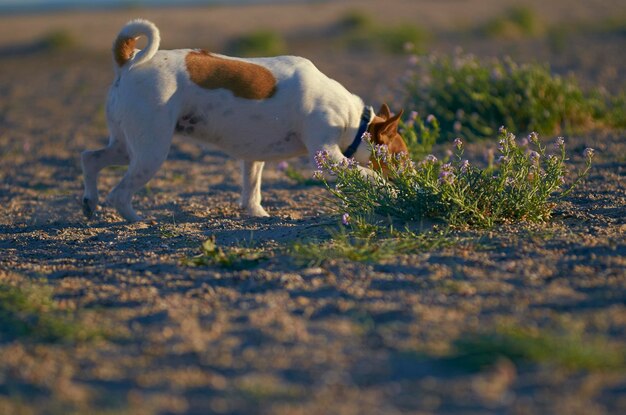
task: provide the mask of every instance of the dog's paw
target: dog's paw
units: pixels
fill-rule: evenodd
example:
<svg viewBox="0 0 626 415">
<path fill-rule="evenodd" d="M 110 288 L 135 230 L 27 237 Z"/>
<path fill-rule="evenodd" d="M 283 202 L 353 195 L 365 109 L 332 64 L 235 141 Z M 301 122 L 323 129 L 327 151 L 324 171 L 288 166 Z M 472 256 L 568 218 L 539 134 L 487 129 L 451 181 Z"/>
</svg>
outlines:
<svg viewBox="0 0 626 415">
<path fill-rule="evenodd" d="M 82 201 L 82 210 L 84 215 L 87 219 L 91 219 L 93 216 L 95 212 L 97 205 L 97 201 L 86 197 L 84 197 Z"/>
<path fill-rule="evenodd" d="M 246 208 L 246 213 L 248 216 L 255 217 L 268 217 L 270 216 L 267 212 L 263 207 L 259 205 L 260 206 L 255 206 Z"/>
</svg>

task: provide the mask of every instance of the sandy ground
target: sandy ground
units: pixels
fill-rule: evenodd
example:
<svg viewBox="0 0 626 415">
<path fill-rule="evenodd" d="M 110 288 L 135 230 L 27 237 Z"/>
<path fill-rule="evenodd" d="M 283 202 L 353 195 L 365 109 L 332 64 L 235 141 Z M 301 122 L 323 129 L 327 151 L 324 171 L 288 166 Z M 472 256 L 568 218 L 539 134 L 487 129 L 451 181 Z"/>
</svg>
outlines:
<svg viewBox="0 0 626 415">
<path fill-rule="evenodd" d="M 264 202 L 272 218 L 248 219 L 238 210 L 239 164 L 215 150 L 176 138 L 168 161 L 147 188 L 135 197 L 135 207 L 154 222 L 128 225 L 106 206 L 91 223 L 82 218 L 79 202 L 82 188 L 78 154 L 106 144 L 103 102 L 112 74 L 107 48 L 118 29 L 128 18 L 140 15 L 158 21 L 166 47 L 189 46 L 221 48 L 231 36 L 259 27 L 269 27 L 286 34 L 292 52 L 310 57 L 322 69 L 374 104 L 398 97 L 398 81 L 406 69 L 404 57 L 335 48 L 325 34 L 343 12 L 358 7 L 387 23 L 414 19 L 440 33 L 429 49 L 447 53 L 458 45 L 484 56 L 510 54 L 521 60 L 548 60 L 560 72 L 572 71 L 589 83 L 612 88 L 625 85 L 624 35 L 577 36 L 558 56 L 536 39 L 517 42 L 488 41 L 452 33 L 452 28 L 495 16 L 514 1 L 409 1 L 393 0 L 272 7 L 220 7 L 186 10 L 131 10 L 0 18 L 0 281 L 22 284 L 36 278 L 53 287 L 55 299 L 62 308 L 77 311 L 86 324 L 116 333 L 104 339 L 74 344 L 42 343 L 26 339 L 0 341 L 0 413 L 108 413 L 149 414 L 158 413 L 375 414 L 418 413 L 609 414 L 626 413 L 626 374 L 622 371 L 570 371 L 548 364 L 515 365 L 506 361 L 478 374 L 446 366 L 440 357 L 462 333 L 508 323 L 551 329 L 563 327 L 602 337 L 622 350 L 626 345 L 626 186 L 625 133 L 598 131 L 566 138 L 575 166 L 581 166 L 580 151 L 590 145 L 599 153 L 589 179 L 558 208 L 553 223 L 537 227 L 509 227 L 475 235 L 463 243 L 374 263 L 332 260 L 315 267 L 300 263 L 284 252 L 293 242 L 325 237 L 335 222 L 323 188 L 297 185 L 269 164 L 264 175 Z M 238 271 L 212 266 L 194 268 L 181 264 L 182 259 L 198 253 L 200 243 L 212 234 L 222 246 L 244 245 L 261 248 L 269 257 L 252 269 Z M 550 22 L 602 19 L 625 11 L 622 1 L 550 2 L 528 1 Z M 42 35 L 58 27 L 82 34 L 79 47 L 68 51 L 20 53 Z M 103 194 L 116 184 L 124 170 L 108 169 L 101 174 L 100 189 Z M 479 157 L 487 143 L 478 143 L 469 149 Z"/>
</svg>

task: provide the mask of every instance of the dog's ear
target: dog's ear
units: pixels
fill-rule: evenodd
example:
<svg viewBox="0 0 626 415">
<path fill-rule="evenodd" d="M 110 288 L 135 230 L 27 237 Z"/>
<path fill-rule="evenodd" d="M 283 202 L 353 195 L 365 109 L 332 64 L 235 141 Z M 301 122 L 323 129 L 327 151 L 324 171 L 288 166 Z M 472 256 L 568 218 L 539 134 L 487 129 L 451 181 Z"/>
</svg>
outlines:
<svg viewBox="0 0 626 415">
<path fill-rule="evenodd" d="M 382 118 L 386 120 L 391 116 L 390 110 L 387 104 L 385 103 L 383 103 L 377 115 Z"/>
<path fill-rule="evenodd" d="M 403 113 L 402 109 L 400 112 L 392 117 L 388 114 L 390 118 L 384 119 L 378 114 L 379 120 L 373 122 L 370 126 L 369 131 L 375 144 L 383 144 L 388 145 L 389 143 L 397 134 L 400 119 Z M 390 110 L 386 107 L 388 112 Z"/>
<path fill-rule="evenodd" d="M 381 133 L 390 136 L 392 136 L 397 132 L 400 119 L 403 114 L 403 110 L 400 110 L 400 112 L 392 117 L 387 119 L 384 123 L 384 125 L 382 128 Z M 389 110 L 388 108 L 387 106 L 387 110 Z"/>
</svg>

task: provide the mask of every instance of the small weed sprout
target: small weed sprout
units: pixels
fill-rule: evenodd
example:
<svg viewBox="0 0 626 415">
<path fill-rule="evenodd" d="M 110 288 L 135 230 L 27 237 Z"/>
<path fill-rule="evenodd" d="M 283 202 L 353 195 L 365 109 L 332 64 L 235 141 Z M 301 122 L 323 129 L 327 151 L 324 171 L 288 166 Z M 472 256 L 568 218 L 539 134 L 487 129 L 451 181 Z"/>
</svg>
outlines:
<svg viewBox="0 0 626 415">
<path fill-rule="evenodd" d="M 336 163 L 324 152 L 317 153 L 318 168 L 337 179 L 334 186 L 324 182 L 335 198 L 337 213 L 349 215 L 351 225 L 357 227 L 364 223 L 377 225 L 391 218 L 407 222 L 420 221 L 425 219 L 444 222 L 455 228 L 466 228 L 470 227 L 487 228 L 498 224 L 524 221 L 531 222 L 544 222 L 548 220 L 558 200 L 569 193 L 587 174 L 591 166 L 593 150 L 589 149 L 584 152 L 586 164 L 569 187 L 564 189 L 567 159 L 564 139 L 559 138 L 551 149 L 542 145 L 537 134 L 532 133 L 522 146 L 513 134 L 501 127 L 499 137 L 498 154 L 494 166 L 481 169 L 473 165 L 463 157 L 464 147 L 461 139 L 454 140 L 455 149 L 451 158 L 444 163 L 431 154 L 416 164 L 405 154 L 391 155 L 385 146 L 372 145 L 374 166 L 386 165 L 387 178 L 383 178 L 382 169 L 376 169 L 378 174 L 367 177 L 351 162 Z"/>
<path fill-rule="evenodd" d="M 240 270 L 253 268 L 268 257 L 264 253 L 258 250 L 235 247 L 229 248 L 225 250 L 216 244 L 215 237 L 213 236 L 203 242 L 201 246 L 201 253 L 195 256 L 182 259 L 182 265 L 193 266 L 218 266 L 224 268 L 236 270 Z"/>
</svg>

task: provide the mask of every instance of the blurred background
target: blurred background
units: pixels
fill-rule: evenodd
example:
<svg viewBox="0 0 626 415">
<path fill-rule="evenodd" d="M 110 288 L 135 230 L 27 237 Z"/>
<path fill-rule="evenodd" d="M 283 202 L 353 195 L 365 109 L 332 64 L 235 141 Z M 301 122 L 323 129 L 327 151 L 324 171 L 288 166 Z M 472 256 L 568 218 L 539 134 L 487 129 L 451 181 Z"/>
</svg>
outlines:
<svg viewBox="0 0 626 415">
<path fill-rule="evenodd" d="M 272 1 L 0 0 L 0 226 L 0 263 L 42 278 L 57 289 L 59 309 L 83 308 L 90 327 L 105 321 L 130 333 L 129 339 L 72 345 L 0 343 L 0 414 L 71 413 L 186 413 L 188 406 L 204 414 L 208 403 L 218 413 L 251 413 L 285 403 L 283 414 L 306 413 L 431 413 L 441 406 L 451 414 L 464 410 L 476 413 L 625 413 L 623 371 L 607 374 L 555 370 L 553 363 L 524 365 L 520 375 L 507 359 L 492 371 L 472 378 L 441 365 L 438 358 L 463 330 L 490 327 L 502 317 L 529 327 L 569 321 L 577 327 L 587 327 L 624 348 L 623 288 L 618 277 L 623 265 L 623 228 L 626 104 L 626 0 L 404 0 Z M 441 143 L 462 135 L 471 162 L 493 163 L 494 133 L 504 122 L 519 134 L 536 129 L 545 139 L 563 133 L 578 165 L 586 146 L 598 150 L 590 183 L 561 214 L 572 225 L 503 236 L 459 244 L 456 252 L 399 259 L 398 265 L 338 263 L 306 273 L 279 259 L 253 278 L 249 270 L 225 276 L 179 266 L 182 257 L 196 255 L 201 239 L 214 232 L 246 246 L 256 222 L 241 220 L 238 209 L 239 162 L 185 140 L 175 140 L 166 166 L 136 198 L 143 212 L 159 217 L 159 226 L 128 228 L 107 208 L 98 224 L 85 224 L 80 211 L 82 176 L 79 153 L 105 145 L 108 136 L 104 102 L 113 77 L 111 44 L 126 21 L 141 16 L 160 27 L 163 48 L 198 48 L 240 56 L 301 55 L 375 107 L 386 101 L 393 110 L 435 115 L 442 125 Z M 270 165 L 265 170 L 264 195 L 271 211 L 280 213 L 256 228 L 272 244 L 326 231 L 323 188 L 301 184 Z M 102 193 L 116 185 L 124 169 L 114 167 L 101 174 Z M 405 350 L 434 352 L 426 364 Z M 565 341 L 549 353 L 575 350 L 578 343 Z M 294 411 L 302 397 L 310 398 L 310 411 Z M 511 384 L 515 387 L 517 410 L 508 411 Z M 565 127 L 577 127 L 585 134 L 564 134 Z M 620 131 L 596 132 L 594 128 L 621 127 Z M 433 143 L 427 143 L 417 157 L 429 153 Z M 514 351 L 527 346 L 513 337 Z M 473 136 L 489 140 L 470 142 Z"/>
<path fill-rule="evenodd" d="M 415 63 L 415 55 L 452 53 L 457 49 L 483 57 L 511 56 L 515 61 L 548 63 L 554 73 L 574 73 L 583 84 L 622 89 L 626 83 L 624 51 L 626 35 L 626 3 L 621 0 L 544 1 L 540 0 L 362 0 L 324 1 L 289 0 L 275 1 L 249 0 L 224 1 L 108 0 L 0 0 L 0 60 L 54 53 L 69 53 L 76 58 L 83 57 L 103 63 L 110 59 L 108 53 L 112 40 L 125 22 L 133 17 L 143 17 L 154 21 L 162 32 L 162 48 L 191 47 L 244 56 L 295 54 L 310 58 L 322 70 L 374 104 L 384 100 L 397 100 L 398 83 L 408 66 Z"/>
</svg>

